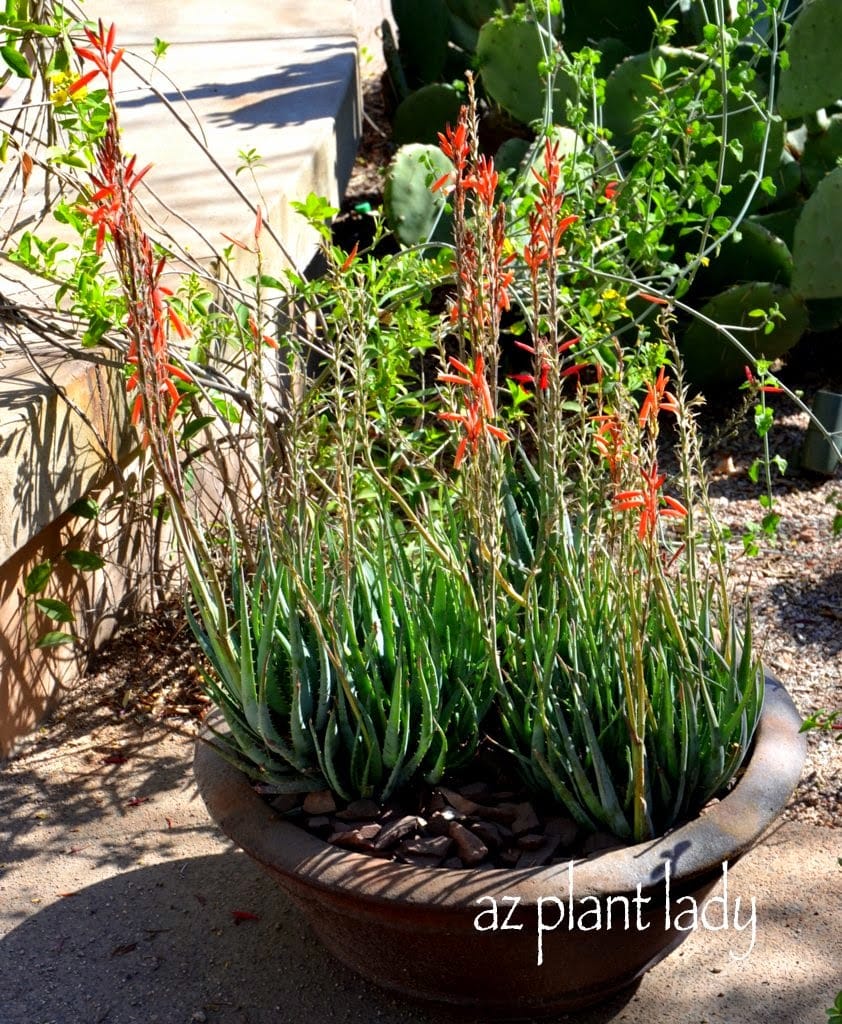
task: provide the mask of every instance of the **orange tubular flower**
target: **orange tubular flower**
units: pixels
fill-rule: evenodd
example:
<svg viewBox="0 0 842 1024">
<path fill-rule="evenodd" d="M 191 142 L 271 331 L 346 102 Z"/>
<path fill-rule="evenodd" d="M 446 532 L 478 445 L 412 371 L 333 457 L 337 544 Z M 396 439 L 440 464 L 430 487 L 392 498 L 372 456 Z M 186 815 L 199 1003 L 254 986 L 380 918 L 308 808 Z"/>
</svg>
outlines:
<svg viewBox="0 0 842 1024">
<path fill-rule="evenodd" d="M 670 305 L 669 300 L 662 296 L 659 296 L 648 293 L 642 292 L 637 292 L 637 297 L 652 304 L 666 306 Z"/>
<path fill-rule="evenodd" d="M 642 429 L 648 422 L 653 428 L 656 424 L 659 411 L 668 411 L 679 417 L 681 411 L 675 396 L 665 391 L 670 378 L 666 376 L 665 368 L 661 367 L 655 382 L 647 385 L 647 394 L 641 407 L 639 417 L 639 425 Z"/>
<path fill-rule="evenodd" d="M 444 133 L 438 133 L 439 145 L 442 152 L 451 160 L 458 171 L 464 170 L 469 152 L 469 145 L 467 135 L 467 125 L 465 119 L 467 115 L 467 108 L 462 106 L 456 128 L 454 130 L 448 122 Z"/>
<path fill-rule="evenodd" d="M 610 202 L 615 200 L 618 192 L 620 183 L 615 180 L 614 181 L 610 181 L 605 185 L 603 194 L 606 200 Z"/>
<path fill-rule="evenodd" d="M 498 174 L 494 168 L 493 158 L 488 158 L 484 155 L 479 157 L 475 174 L 464 179 L 463 186 L 474 190 L 485 205 L 490 208 L 493 204 L 498 183 Z"/>
<path fill-rule="evenodd" d="M 449 362 L 451 366 L 465 376 L 459 376 L 452 374 L 440 374 L 437 380 L 468 388 L 473 394 L 469 404 L 475 403 L 482 408 L 484 415 L 492 416 L 494 411 L 490 390 L 484 373 L 484 360 L 482 354 L 477 354 L 473 370 L 454 357 L 449 357 Z M 451 414 L 444 414 L 445 418 Z"/>
<path fill-rule="evenodd" d="M 659 474 L 656 464 L 649 473 L 643 472 L 644 485 L 640 490 L 622 491 L 616 495 L 613 506 L 614 511 L 641 510 L 637 534 L 641 541 L 653 533 L 659 517 L 676 518 L 683 518 L 687 516 L 687 509 L 676 499 L 661 494 L 660 489 L 666 478 L 665 474 Z"/>
<path fill-rule="evenodd" d="M 247 321 L 250 333 L 256 342 L 260 340 L 270 348 L 275 349 L 279 348 L 278 342 L 272 337 L 266 334 L 261 334 L 257 324 L 253 316 L 249 316 Z"/>
<path fill-rule="evenodd" d="M 601 424 L 593 438 L 594 446 L 599 455 L 607 462 L 612 480 L 617 481 L 621 466 L 627 456 L 627 451 L 621 422 L 616 415 L 600 415 L 592 418 Z"/>
<path fill-rule="evenodd" d="M 438 132 L 439 146 L 443 154 L 451 160 L 455 169 L 443 175 L 431 186 L 431 191 L 435 192 L 452 184 L 458 187 L 463 185 L 463 178 L 470 150 L 467 132 L 467 108 L 463 106 L 460 110 L 459 118 L 455 129 L 448 123 L 443 134 Z"/>
<path fill-rule="evenodd" d="M 548 359 L 542 358 L 538 371 L 538 390 L 546 390 L 549 386 L 551 365 Z M 586 362 L 579 362 L 564 369 L 559 372 L 559 378 L 577 375 L 590 364 Z M 527 384 L 536 385 L 535 374 L 521 373 L 510 375 L 510 379 L 514 380 L 523 386 Z M 576 337 L 558 345 L 559 356 L 569 350 L 579 342 L 580 338 Z M 533 356 L 537 355 L 535 347 L 515 340 L 515 345 Z"/>
<path fill-rule="evenodd" d="M 482 439 L 487 434 L 504 443 L 510 440 L 509 436 L 501 429 L 485 422 L 482 404 L 478 401 L 470 401 L 467 405 L 465 413 L 445 412 L 439 414 L 439 419 L 447 421 L 461 423 L 465 429 L 465 433 L 458 445 L 454 462 L 454 468 L 459 469 L 469 446 L 472 454 L 476 454 Z"/>
</svg>

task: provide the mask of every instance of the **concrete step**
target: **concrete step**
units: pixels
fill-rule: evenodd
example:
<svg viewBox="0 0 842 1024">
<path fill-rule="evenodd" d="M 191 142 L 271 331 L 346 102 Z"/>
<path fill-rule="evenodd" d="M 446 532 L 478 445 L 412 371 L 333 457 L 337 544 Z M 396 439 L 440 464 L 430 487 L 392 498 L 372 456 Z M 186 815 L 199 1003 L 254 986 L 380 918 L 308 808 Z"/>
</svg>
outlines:
<svg viewBox="0 0 842 1024">
<path fill-rule="evenodd" d="M 248 238 L 255 219 L 250 207 L 259 206 L 282 242 L 283 252 L 263 237 L 265 271 L 276 274 L 288 262 L 304 267 L 316 250 L 317 236 L 289 206 L 313 192 L 337 204 L 350 177 L 361 129 L 355 8 L 352 2 L 303 3 L 298 0 L 277 0 L 270 7 L 257 0 L 212 4 L 155 2 L 126 4 L 111 0 L 93 0 L 85 6 L 87 15 L 117 25 L 117 41 L 131 52 L 118 74 L 118 104 L 125 149 L 138 155 L 139 166 L 154 164 L 140 191 L 150 217 L 191 256 L 205 264 L 226 243 L 222 235 Z M 237 172 L 243 163 L 239 153 L 254 150 L 260 158 L 254 174 Z M 152 43 L 157 36 L 170 46 L 157 67 L 150 67 Z"/>
</svg>

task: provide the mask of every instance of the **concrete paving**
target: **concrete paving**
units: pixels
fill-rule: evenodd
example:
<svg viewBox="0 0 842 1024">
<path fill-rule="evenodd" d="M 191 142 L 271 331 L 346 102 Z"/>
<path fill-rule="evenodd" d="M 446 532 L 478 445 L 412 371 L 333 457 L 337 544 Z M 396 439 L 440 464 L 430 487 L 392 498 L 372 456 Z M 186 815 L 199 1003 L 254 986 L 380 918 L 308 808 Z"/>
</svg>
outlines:
<svg viewBox="0 0 842 1024">
<path fill-rule="evenodd" d="M 476 1015 L 420 1007 L 370 985 L 330 959 L 280 890 L 223 838 L 208 817 L 191 778 L 191 739 L 153 727 L 98 725 L 92 710 L 89 718 L 68 730 L 60 713 L 30 751 L 0 770 L 0 1021 L 4 1024 L 308 1024 L 443 1024 L 484 1020 Z M 557 1020 L 576 1020 L 583 1024 L 820 1024 L 842 982 L 840 869 L 835 859 L 842 854 L 842 831 L 789 823 L 774 831 L 729 872 L 729 900 L 741 897 L 743 925 L 752 899 L 756 901 L 756 932 L 752 949 L 751 930 L 694 931 L 680 949 L 646 976 L 637 989 L 600 1008 Z"/>
</svg>

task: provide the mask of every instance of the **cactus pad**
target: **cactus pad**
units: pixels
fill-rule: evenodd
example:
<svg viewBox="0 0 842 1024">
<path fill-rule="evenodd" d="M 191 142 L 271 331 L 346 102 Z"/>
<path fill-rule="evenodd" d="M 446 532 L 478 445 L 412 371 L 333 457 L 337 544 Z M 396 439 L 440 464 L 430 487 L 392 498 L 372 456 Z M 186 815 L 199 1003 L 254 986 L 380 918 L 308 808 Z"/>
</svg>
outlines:
<svg viewBox="0 0 842 1024">
<path fill-rule="evenodd" d="M 842 4 L 837 0 L 813 0 L 803 8 L 793 24 L 786 46 L 789 66 L 781 71 L 778 104 L 779 113 L 786 118 L 802 117 L 832 104 L 842 97 L 842 62 L 839 58 L 839 41 L 842 36 Z"/>
<path fill-rule="evenodd" d="M 733 284 L 750 280 L 789 285 L 793 272 L 793 259 L 790 251 L 784 241 L 762 225 L 747 218 L 739 226 L 739 239 L 731 236 L 722 243 L 719 254 L 711 260 L 710 266 L 697 275 L 696 284 L 709 294 L 717 292 Z"/>
<path fill-rule="evenodd" d="M 453 15 L 477 29 L 486 21 L 501 9 L 498 0 L 446 0 L 448 7 Z"/>
<path fill-rule="evenodd" d="M 477 48 L 477 60 L 483 85 L 491 98 L 518 120 L 527 123 L 543 119 L 545 96 L 544 81 L 538 69 L 543 57 L 540 30 L 535 22 L 519 14 L 487 21 L 480 30 Z M 557 123 L 565 122 L 567 101 L 576 102 L 578 89 L 574 78 L 562 71 L 557 75 L 553 95 L 553 120 Z"/>
<path fill-rule="evenodd" d="M 411 84 L 419 85 L 433 82 L 441 78 L 447 54 L 450 30 L 450 16 L 445 0 L 424 0 L 423 4 L 414 0 L 392 0 L 392 10 L 398 30 L 398 49 L 407 77 Z"/>
<path fill-rule="evenodd" d="M 842 166 L 827 174 L 803 208 L 795 228 L 793 251 L 794 262 L 793 289 L 807 299 L 821 299 L 842 297 L 842 249 L 838 243 L 842 232 Z"/>
<path fill-rule="evenodd" d="M 395 112 L 393 124 L 393 138 L 396 145 L 401 146 L 412 142 L 435 143 L 438 133 L 448 123 L 455 124 L 462 104 L 462 95 L 452 86 L 441 84 L 432 84 L 423 87 L 409 95 L 399 106 Z"/>
<path fill-rule="evenodd" d="M 801 160 L 801 169 L 805 185 L 810 192 L 815 190 L 828 172 L 835 168 L 839 159 L 842 155 L 842 114 L 837 113 L 827 120 L 825 130 L 817 134 L 808 134 L 804 142 Z"/>
<path fill-rule="evenodd" d="M 782 175 L 791 174 L 791 170 L 784 170 L 783 158 L 785 135 L 785 124 L 776 118 L 770 126 L 768 145 L 765 138 L 765 123 L 763 115 L 747 105 L 740 104 L 741 108 L 729 112 L 726 119 L 727 139 L 738 141 L 742 149 L 742 159 L 738 158 L 730 148 L 725 153 L 724 182 L 731 186 L 730 191 L 722 196 L 720 211 L 726 215 L 734 215 L 741 210 L 756 180 L 749 172 L 759 170 L 764 151 L 764 145 L 767 145 L 763 174 L 781 178 L 776 183 L 780 190 L 787 183 Z M 757 210 L 770 203 L 770 197 L 762 189 L 756 189 L 750 209 Z M 719 157 L 719 145 L 703 149 L 700 156 L 715 163 Z M 766 91 L 765 84 L 758 78 L 753 82 L 757 98 L 761 101 Z M 722 135 L 722 120 L 720 115 L 712 122 L 716 133 Z M 731 98 L 730 102 L 733 106 L 735 101 Z"/>
<path fill-rule="evenodd" d="M 799 217 L 801 209 L 800 205 L 793 205 L 772 213 L 753 214 L 746 220 L 765 229 L 782 240 L 791 253 L 794 245 L 794 239 L 795 227 Z"/>
<path fill-rule="evenodd" d="M 451 235 L 450 221 L 445 211 L 446 199 L 441 191 L 433 193 L 430 188 L 438 179 L 452 170 L 452 162 L 434 145 L 410 144 L 399 149 L 387 169 L 384 187 L 384 209 L 388 223 L 401 243 L 409 246 L 423 243 L 430 240 L 443 240 Z"/>
<path fill-rule="evenodd" d="M 780 285 L 764 282 L 737 284 L 715 297 L 701 309 L 701 314 L 718 324 L 745 327 L 759 322 L 748 314 L 755 309 L 769 310 L 776 303 L 786 320 L 777 322 L 774 331 L 765 335 L 762 325 L 750 331 L 741 331 L 735 335 L 742 345 L 756 358 L 776 359 L 793 347 L 808 327 L 808 314 L 804 301 L 790 290 Z M 747 362 L 745 355 L 715 329 L 696 319 L 685 332 L 680 345 L 688 379 L 702 387 L 739 379 Z"/>
<path fill-rule="evenodd" d="M 670 4 L 661 0 L 572 0 L 566 0 L 564 7 L 565 15 L 563 38 L 567 48 L 573 53 L 603 36 L 621 40 L 631 53 L 647 50 L 651 45 L 655 24 L 649 11 L 650 7 L 661 16 Z"/>
<path fill-rule="evenodd" d="M 607 80 L 605 88 L 605 99 L 603 115 L 605 127 L 611 130 L 616 148 L 626 148 L 630 146 L 637 129 L 636 122 L 646 109 L 648 101 L 656 95 L 656 88 L 651 81 L 654 61 L 659 58 L 665 62 L 667 75 L 683 69 L 690 70 L 698 68 L 703 60 L 700 55 L 690 50 L 663 46 L 655 48 L 652 52 L 642 53 L 626 59 L 617 66 Z"/>
<path fill-rule="evenodd" d="M 522 165 L 531 148 L 531 144 L 527 140 L 519 138 L 511 138 L 503 142 L 497 151 L 494 157 L 495 168 L 501 173 L 505 173 L 509 178 L 515 177 L 522 169 Z"/>
</svg>

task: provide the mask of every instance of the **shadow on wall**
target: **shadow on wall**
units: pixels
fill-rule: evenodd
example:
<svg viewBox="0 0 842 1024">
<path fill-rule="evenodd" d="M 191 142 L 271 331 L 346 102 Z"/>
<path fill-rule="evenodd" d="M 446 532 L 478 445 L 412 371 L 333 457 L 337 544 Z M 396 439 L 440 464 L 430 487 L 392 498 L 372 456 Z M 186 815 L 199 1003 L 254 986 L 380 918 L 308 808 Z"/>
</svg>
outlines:
<svg viewBox="0 0 842 1024">
<path fill-rule="evenodd" d="M 0 560 L 16 552 L 108 475 L 108 462 L 125 463 L 136 445 L 135 433 L 129 429 L 122 374 L 112 369 L 67 358 L 56 358 L 54 351 L 32 350 L 43 372 L 53 378 L 55 385 L 49 384 L 33 373 L 24 357 L 5 362 L 0 398 Z"/>
<path fill-rule="evenodd" d="M 308 47 L 303 53 L 325 54 L 313 60 L 294 62 L 266 72 L 264 48 L 258 40 L 254 42 L 254 62 L 251 66 L 213 67 L 214 80 L 181 90 L 165 89 L 160 90 L 171 104 L 184 100 L 190 105 L 209 101 L 217 110 L 202 111 L 202 119 L 223 127 L 241 127 L 245 129 L 287 127 L 335 117 L 336 86 L 353 75 L 357 57 L 356 47 L 351 41 L 337 44 L 326 43 Z M 138 96 L 119 98 L 120 110 L 132 110 L 159 103 L 158 98 L 149 92 Z M 204 44 L 211 50 L 219 44 Z"/>
<path fill-rule="evenodd" d="M 30 733 L 59 700 L 63 688 L 73 684 L 85 670 L 89 654 L 113 634 L 120 625 L 133 619 L 139 610 L 150 607 L 152 593 L 150 579 L 154 567 L 162 564 L 153 529 L 138 516 L 138 502 L 143 501 L 136 473 L 126 475 L 123 491 L 110 487 L 90 492 L 99 502 L 102 511 L 94 523 L 63 513 L 0 567 L 0 758 L 10 756 L 19 740 Z M 105 566 L 92 572 L 73 569 L 61 555 L 66 549 L 92 551 L 105 558 Z M 41 598 L 60 599 L 75 613 L 74 623 L 55 623 L 34 603 Z M 24 584 L 31 570 L 49 560 L 54 568 L 43 591 L 27 596 Z M 49 632 L 59 630 L 78 635 L 79 643 L 39 648 L 36 643 Z M 176 568 L 164 564 L 155 580 L 165 589 L 171 589 Z"/>
<path fill-rule="evenodd" d="M 145 137 L 143 159 L 153 161 L 155 170 L 144 183 L 160 194 L 179 198 L 176 213 L 179 223 L 174 225 L 171 211 L 150 207 L 157 219 L 171 227 L 179 239 L 190 237 L 190 248 L 195 258 L 213 257 L 206 243 L 221 244 L 219 230 L 235 234 L 251 225 L 252 215 L 243 203 L 242 223 L 208 220 L 207 197 L 228 195 L 234 185 L 208 160 L 195 165 L 196 148 L 207 146 L 237 185 L 251 194 L 254 190 L 246 175 L 236 178 L 237 150 L 254 150 L 263 156 L 256 173 L 264 194 L 252 196 L 255 202 L 263 201 L 285 246 L 291 251 L 315 249 L 315 237 L 305 245 L 297 236 L 308 236 L 303 220 L 289 210 L 289 199 L 301 200 L 312 190 L 336 202 L 343 193 L 352 171 L 361 131 L 362 107 L 355 44 L 350 40 L 295 49 L 303 58 L 266 71 L 273 57 L 256 41 L 249 63 L 225 64 L 225 44 L 207 43 L 208 70 L 199 84 L 185 84 L 180 92 L 166 86 L 161 91 L 177 113 L 151 112 L 150 107 L 162 101 L 148 90 L 119 97 L 122 122 L 129 143 L 153 117 L 162 129 L 158 141 Z M 189 221 L 202 221 L 205 237 L 193 234 Z M 282 149 L 267 134 L 284 128 Z M 218 216 L 225 218 L 227 206 L 221 201 Z M 313 145 L 324 136 L 325 145 Z"/>
</svg>

